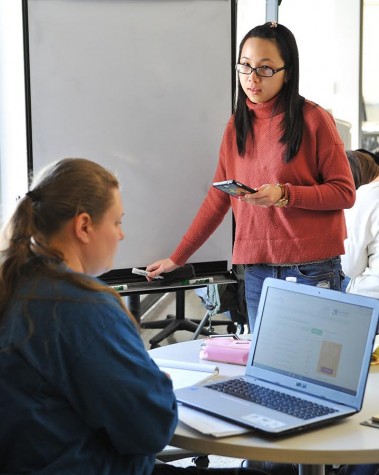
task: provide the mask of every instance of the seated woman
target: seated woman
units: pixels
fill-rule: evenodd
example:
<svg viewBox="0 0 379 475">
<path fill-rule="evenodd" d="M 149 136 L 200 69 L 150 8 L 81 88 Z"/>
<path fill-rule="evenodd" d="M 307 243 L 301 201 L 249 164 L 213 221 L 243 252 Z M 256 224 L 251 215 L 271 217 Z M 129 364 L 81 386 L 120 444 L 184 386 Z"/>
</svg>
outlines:
<svg viewBox="0 0 379 475">
<path fill-rule="evenodd" d="M 2 248 L 0 275 L 0 399 L 0 473 L 87 474 L 150 474 L 153 469 L 155 456 L 170 440 L 177 422 L 177 410 L 170 380 L 155 365 L 144 350 L 134 319 L 124 306 L 117 294 L 94 277 L 110 269 L 119 242 L 124 236 L 121 226 L 123 211 L 118 182 L 114 176 L 95 163 L 82 159 L 65 159 L 48 168 L 20 202 L 10 222 L 6 247 Z"/>
<path fill-rule="evenodd" d="M 177 423 L 177 406 L 170 379 L 155 364 L 145 350 L 133 317 L 124 306 L 118 294 L 95 277 L 110 269 L 119 242 L 124 236 L 121 226 L 123 210 L 118 181 L 112 174 L 96 163 L 83 159 L 63 159 L 47 168 L 20 201 L 3 236 L 0 271 L 0 474 L 62 475 L 150 475 L 154 473 L 175 473 L 176 467 L 155 463 L 155 454 L 163 449 L 170 441 Z M 226 469 L 223 474 L 239 472 Z M 194 467 L 187 472 L 196 473 L 198 469 Z"/>
</svg>

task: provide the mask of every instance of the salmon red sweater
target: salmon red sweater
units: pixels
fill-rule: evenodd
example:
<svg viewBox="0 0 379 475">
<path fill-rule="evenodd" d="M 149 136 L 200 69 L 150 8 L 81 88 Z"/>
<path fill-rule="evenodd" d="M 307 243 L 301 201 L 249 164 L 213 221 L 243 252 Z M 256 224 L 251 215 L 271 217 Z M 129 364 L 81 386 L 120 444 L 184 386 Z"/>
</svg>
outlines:
<svg viewBox="0 0 379 475">
<path fill-rule="evenodd" d="M 273 114 L 274 99 L 266 103 L 256 104 L 246 101 L 254 116 L 253 125 L 254 140 L 249 136 L 244 158 L 239 156 L 235 139 L 234 117 L 231 117 L 226 127 L 220 149 L 219 160 L 213 182 L 235 179 L 253 188 L 269 183 L 288 183 L 290 195 L 289 204 L 284 208 L 275 207 L 263 208 L 239 201 L 223 192 L 211 187 L 192 223 L 171 257 L 176 264 L 183 265 L 189 258 L 214 232 L 231 206 L 235 217 L 236 227 L 233 255 L 233 264 L 297 264 L 322 260 L 343 254 L 346 231 L 343 210 L 352 206 L 355 200 L 355 187 L 343 144 L 331 115 L 321 107 L 307 100 L 303 107 L 304 129 L 301 146 L 296 156 L 287 165 L 283 160 L 285 148 L 279 141 L 282 132 L 280 126 L 284 113 Z"/>
</svg>

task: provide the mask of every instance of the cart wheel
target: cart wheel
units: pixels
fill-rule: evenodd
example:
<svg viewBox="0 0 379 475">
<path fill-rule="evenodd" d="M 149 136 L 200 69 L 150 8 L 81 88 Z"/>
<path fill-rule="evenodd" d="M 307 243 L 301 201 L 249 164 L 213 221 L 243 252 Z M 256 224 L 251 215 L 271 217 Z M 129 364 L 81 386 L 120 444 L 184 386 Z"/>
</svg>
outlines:
<svg viewBox="0 0 379 475">
<path fill-rule="evenodd" d="M 210 462 L 208 456 L 197 456 L 192 459 L 192 462 L 199 468 L 208 468 Z"/>
</svg>

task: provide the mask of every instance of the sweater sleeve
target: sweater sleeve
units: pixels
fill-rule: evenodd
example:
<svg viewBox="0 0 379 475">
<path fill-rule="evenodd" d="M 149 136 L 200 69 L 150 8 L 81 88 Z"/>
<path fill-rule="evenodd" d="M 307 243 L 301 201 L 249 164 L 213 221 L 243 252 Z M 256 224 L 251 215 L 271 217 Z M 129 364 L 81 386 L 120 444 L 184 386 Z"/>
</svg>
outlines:
<svg viewBox="0 0 379 475">
<path fill-rule="evenodd" d="M 184 265 L 191 255 L 199 249 L 216 230 L 223 220 L 231 205 L 231 197 L 227 194 L 210 186 L 207 194 L 196 215 L 181 241 L 170 257 L 172 261 L 179 265 Z M 220 148 L 219 160 L 213 180 L 213 182 L 222 181 L 229 179 L 226 175 L 225 157 L 227 153 L 227 141 L 230 140 L 230 132 L 232 125 L 232 120 L 230 120 L 225 130 L 223 139 Z"/>
<path fill-rule="evenodd" d="M 305 166 L 298 172 L 302 174 L 300 181 L 302 185 L 289 184 L 290 194 L 290 201 L 288 205 L 300 208 L 324 211 L 332 210 L 347 209 L 354 205 L 355 197 L 355 187 L 350 167 L 348 162 L 343 143 L 339 135 L 333 118 L 327 111 L 314 104 L 307 102 L 304 108 L 305 129 L 299 155 L 303 157 Z M 316 157 L 316 160 L 309 161 L 307 157 Z M 317 183 L 314 182 L 314 177 L 317 177 Z M 313 166 L 317 167 L 312 171 Z M 306 167 L 308 167 L 308 176 Z"/>
</svg>

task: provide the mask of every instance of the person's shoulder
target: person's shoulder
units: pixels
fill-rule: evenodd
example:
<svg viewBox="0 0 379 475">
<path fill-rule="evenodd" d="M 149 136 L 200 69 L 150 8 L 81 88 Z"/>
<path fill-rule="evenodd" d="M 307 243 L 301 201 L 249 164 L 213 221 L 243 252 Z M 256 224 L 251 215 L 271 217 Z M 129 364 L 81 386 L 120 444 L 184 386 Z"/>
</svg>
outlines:
<svg viewBox="0 0 379 475">
<path fill-rule="evenodd" d="M 130 318 L 116 296 L 106 290 L 94 290 L 82 288 L 74 282 L 67 280 L 67 275 L 57 278 L 37 274 L 35 275 L 25 275 L 18 285 L 7 312 L 7 331 L 12 331 L 11 339 L 25 343 L 25 351 L 32 354 L 41 348 L 40 342 L 43 341 L 44 351 L 48 352 L 51 359 L 58 358 L 60 353 L 68 355 L 68 361 L 75 361 L 88 347 L 96 342 L 115 342 L 119 335 L 122 340 L 132 341 L 139 345 L 138 331 L 134 321 Z M 27 336 L 32 328 L 31 337 Z"/>
<path fill-rule="evenodd" d="M 357 190 L 357 197 L 365 197 L 370 196 L 375 197 L 378 201 L 379 199 L 379 182 L 374 181 L 360 186 Z"/>
<path fill-rule="evenodd" d="M 304 102 L 303 115 L 306 126 L 311 133 L 320 138 L 322 137 L 326 140 L 330 140 L 336 144 L 341 145 L 343 143 L 338 131 L 335 120 L 331 112 L 316 103 L 306 99 Z"/>
<path fill-rule="evenodd" d="M 379 211 L 379 182 L 372 182 L 367 184 L 361 185 L 356 191 L 356 199 L 353 207 L 349 210 L 344 211 L 349 211 L 355 220 L 366 219 L 368 215 L 374 213 L 376 216 Z M 377 218 L 375 216 L 375 221 Z"/>
<path fill-rule="evenodd" d="M 89 282 L 103 286 L 103 289 L 92 289 L 84 288 L 72 282 L 63 280 L 58 280 L 52 284 L 52 289 L 55 293 L 56 299 L 63 302 L 66 301 L 72 305 L 89 306 L 91 307 L 102 308 L 102 306 L 109 308 L 122 309 L 117 299 L 112 293 L 107 291 L 106 287 L 103 282 L 96 278 L 88 276 L 86 276 Z"/>
<path fill-rule="evenodd" d="M 72 319 L 76 320 L 89 320 L 97 318 L 116 319 L 123 319 L 127 316 L 115 296 L 104 288 L 104 290 L 90 289 L 82 287 L 71 280 L 64 278 L 54 278 L 44 275 L 37 275 L 25 281 L 19 290 L 18 296 L 23 300 L 38 306 L 42 305 L 46 308 L 50 307 L 54 307 L 54 312 L 64 320 L 68 321 Z M 100 280 L 89 276 L 84 276 L 90 282 L 103 284 Z"/>
<path fill-rule="evenodd" d="M 329 120 L 334 121 L 332 113 L 321 106 L 319 104 L 308 99 L 304 99 L 304 104 L 303 111 L 305 116 L 309 116 L 313 118 L 313 119 L 318 118 L 321 120 L 325 120 L 325 119 Z"/>
<path fill-rule="evenodd" d="M 79 298 L 84 301 L 88 299 L 92 301 L 95 299 L 102 299 L 106 298 L 106 292 L 94 290 L 80 286 L 73 279 L 67 278 L 67 274 L 63 272 L 61 276 L 53 277 L 43 274 L 38 274 L 24 282 L 24 290 L 29 293 L 32 291 L 35 298 L 46 298 L 60 300 L 66 299 L 75 301 Z M 84 274 L 79 276 L 85 282 L 104 285 L 104 283 L 97 278 Z"/>
</svg>

